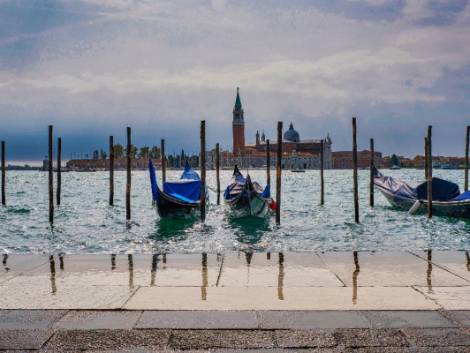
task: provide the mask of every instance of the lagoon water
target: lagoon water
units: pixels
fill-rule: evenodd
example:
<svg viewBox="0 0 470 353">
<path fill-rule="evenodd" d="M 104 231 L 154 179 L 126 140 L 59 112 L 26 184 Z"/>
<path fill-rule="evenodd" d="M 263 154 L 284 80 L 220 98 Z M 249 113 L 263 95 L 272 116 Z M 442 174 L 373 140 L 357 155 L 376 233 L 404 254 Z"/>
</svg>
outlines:
<svg viewBox="0 0 470 353">
<path fill-rule="evenodd" d="M 208 184 L 211 189 L 207 218 L 205 225 L 198 221 L 160 219 L 151 204 L 151 195 L 147 171 L 133 171 L 132 198 L 132 224 L 128 227 L 125 221 L 125 172 L 115 172 L 115 207 L 108 207 L 108 172 L 85 173 L 69 172 L 62 175 L 62 205 L 56 209 L 55 224 L 52 230 L 48 223 L 47 173 L 11 171 L 7 175 L 7 207 L 0 207 L 0 252 L 13 253 L 147 253 L 164 252 L 215 253 L 234 250 L 277 251 L 374 250 L 470 249 L 470 221 L 435 216 L 430 222 L 425 215 L 410 216 L 405 212 L 392 209 L 381 194 L 376 190 L 376 207 L 372 210 L 368 205 L 368 181 L 369 173 L 366 169 L 359 172 L 361 224 L 355 225 L 353 217 L 352 170 L 326 170 L 325 175 L 325 206 L 319 206 L 319 171 L 307 171 L 303 173 L 283 172 L 281 227 L 276 227 L 274 217 L 265 221 L 256 219 L 233 220 L 229 218 L 226 206 L 215 206 L 215 171 L 208 171 Z M 423 170 L 388 170 L 384 173 L 413 182 L 422 181 Z M 435 170 L 434 175 L 458 182 L 461 188 L 463 184 L 463 170 Z M 265 172 L 260 170 L 249 171 L 252 179 L 265 182 Z M 230 182 L 231 171 L 221 171 L 221 190 Z M 168 171 L 168 180 L 179 177 L 181 171 Z"/>
</svg>

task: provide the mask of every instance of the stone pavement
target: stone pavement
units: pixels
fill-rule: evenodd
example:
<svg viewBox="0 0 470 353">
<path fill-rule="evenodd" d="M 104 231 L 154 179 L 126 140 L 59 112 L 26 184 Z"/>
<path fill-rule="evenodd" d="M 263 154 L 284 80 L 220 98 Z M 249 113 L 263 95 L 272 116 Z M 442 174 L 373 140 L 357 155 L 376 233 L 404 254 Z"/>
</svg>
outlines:
<svg viewBox="0 0 470 353">
<path fill-rule="evenodd" d="M 185 350 L 224 352 L 263 349 L 270 352 L 282 351 L 337 352 L 470 352 L 470 311 L 251 311 L 112 311 L 52 310 L 0 310 L 0 350 L 34 350 L 42 352 L 75 352 L 80 351 L 103 352 L 147 352 Z"/>
<path fill-rule="evenodd" d="M 211 352 L 261 351 L 276 352 L 432 352 L 470 352 L 470 258 L 468 252 L 425 251 L 411 252 L 243 253 L 214 254 L 94 255 L 2 255 L 0 267 L 0 350 L 125 352 L 147 352 L 189 350 Z"/>
</svg>

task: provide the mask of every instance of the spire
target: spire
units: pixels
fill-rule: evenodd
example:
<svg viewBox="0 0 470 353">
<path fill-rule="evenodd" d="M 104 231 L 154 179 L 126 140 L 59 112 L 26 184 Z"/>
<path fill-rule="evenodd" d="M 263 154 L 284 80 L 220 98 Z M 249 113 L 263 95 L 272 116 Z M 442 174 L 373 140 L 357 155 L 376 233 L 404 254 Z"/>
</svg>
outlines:
<svg viewBox="0 0 470 353">
<path fill-rule="evenodd" d="M 239 87 L 237 87 L 237 94 L 235 103 L 234 110 L 241 110 L 242 108 L 241 100 L 239 94 Z"/>
</svg>

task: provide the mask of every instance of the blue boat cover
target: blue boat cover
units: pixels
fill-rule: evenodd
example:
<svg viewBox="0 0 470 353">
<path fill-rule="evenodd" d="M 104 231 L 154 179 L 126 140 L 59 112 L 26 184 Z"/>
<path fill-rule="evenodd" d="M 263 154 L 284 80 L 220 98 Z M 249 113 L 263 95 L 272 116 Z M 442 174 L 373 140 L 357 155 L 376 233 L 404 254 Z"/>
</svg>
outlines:
<svg viewBox="0 0 470 353">
<path fill-rule="evenodd" d="M 459 196 L 460 192 L 458 185 L 452 182 L 448 181 L 438 178 L 432 178 L 432 199 L 435 201 L 449 201 Z M 423 200 L 427 199 L 427 189 L 428 183 L 424 182 L 416 187 L 418 199 Z"/>
<path fill-rule="evenodd" d="M 191 168 L 188 162 L 187 163 L 186 161 L 184 170 L 180 178 L 181 179 L 200 180 L 200 178 L 198 174 Z"/>
<path fill-rule="evenodd" d="M 174 182 L 165 182 L 163 185 L 163 192 L 173 197 L 188 203 L 198 202 L 200 198 L 200 192 L 201 182 L 198 174 L 187 164 L 179 180 Z M 151 160 L 149 160 L 149 169 L 152 193 L 153 200 L 157 200 L 158 196 L 158 188 L 155 170 L 154 166 Z"/>
<path fill-rule="evenodd" d="M 387 190 L 394 195 L 398 197 L 413 199 L 426 200 L 427 198 L 427 181 L 419 184 L 416 188 L 398 179 L 383 175 L 376 169 L 374 169 L 374 184 Z M 470 199 L 470 193 L 468 192 L 461 194 L 458 185 L 452 182 L 437 178 L 432 178 L 433 200 L 438 201 L 465 200 Z"/>
<path fill-rule="evenodd" d="M 461 201 L 470 200 L 470 191 L 465 191 L 467 192 L 464 192 L 458 196 L 452 199 L 452 201 Z"/>
</svg>

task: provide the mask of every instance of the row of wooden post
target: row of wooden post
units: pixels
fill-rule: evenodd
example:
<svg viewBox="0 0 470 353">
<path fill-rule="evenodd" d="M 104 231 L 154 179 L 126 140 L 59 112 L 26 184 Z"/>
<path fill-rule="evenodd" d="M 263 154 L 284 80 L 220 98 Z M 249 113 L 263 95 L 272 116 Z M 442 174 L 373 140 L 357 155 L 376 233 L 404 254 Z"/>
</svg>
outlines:
<svg viewBox="0 0 470 353">
<path fill-rule="evenodd" d="M 427 195 L 428 217 L 432 219 L 432 126 L 429 125 L 425 139 L 425 175 L 427 182 Z M 282 134 L 283 126 L 282 122 L 278 122 L 277 129 L 276 193 L 276 223 L 280 224 L 281 187 L 282 171 Z M 206 162 L 205 120 L 200 124 L 200 139 L 201 195 L 201 220 L 205 221 L 206 205 L 206 197 L 205 193 L 206 181 Z M 354 220 L 359 224 L 358 168 L 357 149 L 357 119 L 352 117 L 353 163 Z M 51 124 L 48 128 L 48 151 L 49 193 L 49 222 L 53 225 L 54 219 L 53 140 L 53 127 Z M 131 128 L 127 126 L 126 177 L 126 220 L 131 221 L 131 159 L 132 153 Z M 110 135 L 109 140 L 109 205 L 114 206 L 114 138 Z M 1 140 L 1 205 L 6 205 L 6 142 Z M 375 161 L 374 139 L 370 139 L 370 180 L 369 184 L 370 194 L 369 200 L 370 206 L 374 207 L 374 177 Z M 61 174 L 62 140 L 59 136 L 58 140 L 57 163 L 57 181 L 56 204 L 61 205 Z M 466 133 L 464 168 L 464 190 L 468 191 L 469 186 L 468 182 L 470 126 L 467 126 Z M 320 204 L 324 205 L 324 142 L 322 139 L 320 150 Z M 220 148 L 217 142 L 216 147 L 216 160 L 217 204 L 220 205 Z M 270 155 L 270 143 L 269 138 L 266 142 L 266 174 L 267 184 L 270 188 L 271 183 L 270 168 L 271 164 Z M 165 140 L 161 139 L 162 181 L 166 182 L 166 169 Z"/>
</svg>

